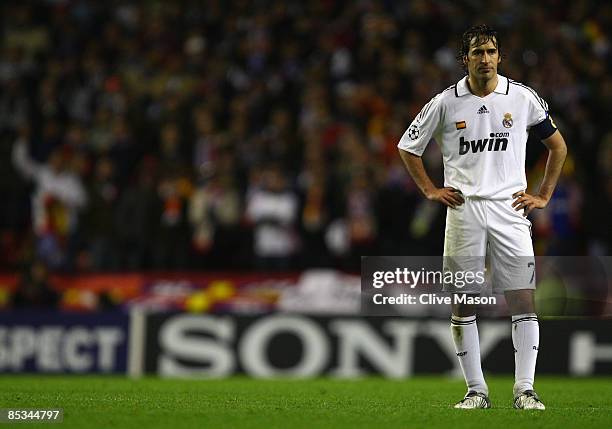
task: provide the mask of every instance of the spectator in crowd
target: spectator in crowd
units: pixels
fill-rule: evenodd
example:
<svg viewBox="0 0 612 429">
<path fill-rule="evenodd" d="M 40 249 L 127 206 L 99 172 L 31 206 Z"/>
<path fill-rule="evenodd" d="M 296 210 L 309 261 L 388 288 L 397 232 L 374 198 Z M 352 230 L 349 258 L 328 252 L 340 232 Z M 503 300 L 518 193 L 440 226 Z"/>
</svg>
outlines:
<svg viewBox="0 0 612 429">
<path fill-rule="evenodd" d="M 196 255 L 202 256 L 196 258 L 194 267 L 200 269 L 221 269 L 238 268 L 236 264 L 244 263 L 244 244 L 246 235 L 242 227 L 242 210 L 240 194 L 230 172 L 216 171 L 211 170 L 205 171 L 199 185 L 195 190 L 190 200 L 189 217 L 193 232 L 192 239 L 192 245 Z"/>
<path fill-rule="evenodd" d="M 533 222 L 534 246 L 540 246 L 538 253 L 544 255 L 552 255 L 569 256 L 582 254 L 586 251 L 584 242 L 580 239 L 582 230 L 581 209 L 583 193 L 573 177 L 573 172 L 575 165 L 573 158 L 569 157 L 565 162 L 560 178 L 555 191 L 555 197 L 546 208 L 533 215 Z M 543 172 L 546 162 L 543 157 L 534 169 L 538 173 Z"/>
<path fill-rule="evenodd" d="M 117 234 L 117 239 L 119 266 L 126 270 L 140 270 L 152 268 L 152 243 L 155 237 L 156 227 L 156 215 L 159 211 L 156 186 L 156 164 L 154 159 L 148 158 L 141 163 L 139 170 L 136 183 L 128 186 L 119 197 L 115 211 L 115 226 Z"/>
<path fill-rule="evenodd" d="M 297 235 L 296 224 L 298 213 L 298 199 L 294 192 L 289 188 L 286 177 L 279 166 L 273 165 L 262 168 L 261 183 L 252 183 L 247 204 L 246 214 L 249 221 L 253 224 L 254 232 L 254 245 L 255 267 L 264 270 L 287 270 L 293 268 L 295 263 L 294 258 L 297 252 L 299 244 Z"/>
<path fill-rule="evenodd" d="M 178 125 L 172 122 L 166 124 L 161 128 L 160 137 L 159 159 L 160 165 L 159 167 L 162 174 L 181 174 L 187 166 L 183 159 L 179 129 Z"/>
<path fill-rule="evenodd" d="M 378 238 L 378 226 L 376 220 L 376 201 L 371 180 L 365 171 L 356 170 L 351 178 L 347 188 L 345 214 L 351 248 L 351 259 L 350 266 L 352 270 L 358 271 L 360 267 L 362 255 L 374 255 L 376 242 Z"/>
<path fill-rule="evenodd" d="M 67 164 L 71 160 L 67 145 L 57 149 L 52 152 L 47 163 L 38 163 L 31 158 L 28 152 L 28 142 L 21 138 L 16 141 L 13 150 L 13 163 L 22 175 L 35 183 L 35 189 L 32 196 L 32 208 L 33 228 L 36 238 L 36 252 L 39 258 L 54 269 L 68 268 L 68 254 L 70 250 L 69 245 L 78 228 L 79 211 L 83 209 L 87 202 L 87 195 L 79 176 L 69 170 Z"/>
<path fill-rule="evenodd" d="M 90 269 L 97 271 L 110 271 L 118 269 L 115 221 L 114 216 L 114 211 L 119 195 L 119 190 L 115 182 L 115 166 L 110 157 L 99 158 L 94 168 L 94 175 L 88 189 L 89 204 L 83 215 L 83 226 L 82 233 L 85 247 L 90 260 Z"/>
<path fill-rule="evenodd" d="M 52 287 L 49 278 L 49 273 L 45 264 L 39 260 L 34 260 L 31 264 L 27 264 L 27 268 L 22 274 L 18 283 L 16 290 L 12 296 L 12 306 L 15 308 L 49 308 L 55 307 L 59 304 L 60 296 Z"/>
<path fill-rule="evenodd" d="M 153 242 L 153 268 L 163 270 L 174 270 L 187 267 L 189 262 L 189 235 L 188 202 L 192 187 L 175 171 L 170 170 L 162 174 L 157 189 L 157 195 L 155 215 L 156 225 L 154 236 L 146 238 Z"/>
<path fill-rule="evenodd" d="M 223 143 L 223 136 L 217 132 L 215 125 L 215 119 L 213 113 L 204 106 L 198 106 L 194 108 L 193 117 L 195 136 L 193 159 L 194 164 L 193 166 L 196 170 L 206 166 L 210 165 L 214 162 L 217 152 L 218 147 Z"/>
<path fill-rule="evenodd" d="M 300 212 L 300 236 L 302 237 L 301 258 L 300 267 L 325 267 L 330 265 L 330 255 L 324 238 L 333 213 L 333 205 L 331 201 L 324 165 L 313 166 L 301 177 L 302 181 Z"/>
</svg>

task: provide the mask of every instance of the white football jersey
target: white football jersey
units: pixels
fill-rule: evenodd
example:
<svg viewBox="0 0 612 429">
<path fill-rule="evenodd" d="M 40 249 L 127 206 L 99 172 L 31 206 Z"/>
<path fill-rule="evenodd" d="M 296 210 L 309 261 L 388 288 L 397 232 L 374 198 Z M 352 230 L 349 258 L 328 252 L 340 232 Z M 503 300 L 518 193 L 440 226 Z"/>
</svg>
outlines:
<svg viewBox="0 0 612 429">
<path fill-rule="evenodd" d="M 548 105 L 533 89 L 498 74 L 498 83 L 494 91 L 485 97 L 479 97 L 472 94 L 467 86 L 467 76 L 434 97 L 421 111 L 403 135 L 398 145 L 400 149 L 421 156 L 432 137 L 439 144 L 443 157 L 445 186 L 459 189 L 464 196 L 492 199 L 508 199 L 516 192 L 527 188 L 525 169 L 526 145 L 530 128 L 545 121 L 548 117 Z"/>
</svg>

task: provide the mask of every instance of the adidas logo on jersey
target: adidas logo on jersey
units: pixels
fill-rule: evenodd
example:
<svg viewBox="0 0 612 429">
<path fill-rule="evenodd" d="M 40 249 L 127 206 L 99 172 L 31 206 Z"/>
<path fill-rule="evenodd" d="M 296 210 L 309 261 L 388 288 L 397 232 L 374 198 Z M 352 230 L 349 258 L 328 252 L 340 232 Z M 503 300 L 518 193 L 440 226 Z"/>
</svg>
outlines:
<svg viewBox="0 0 612 429">
<path fill-rule="evenodd" d="M 473 153 L 482 152 L 486 150 L 489 151 L 506 151 L 508 143 L 508 139 L 504 137 L 509 137 L 509 132 L 503 132 L 501 133 L 490 133 L 489 138 L 474 140 L 467 140 L 462 136 L 459 142 L 459 155 L 464 155 L 471 151 Z"/>
<path fill-rule="evenodd" d="M 477 114 L 480 114 L 489 113 L 489 112 L 486 107 L 487 106 L 483 105 L 478 109 Z"/>
</svg>

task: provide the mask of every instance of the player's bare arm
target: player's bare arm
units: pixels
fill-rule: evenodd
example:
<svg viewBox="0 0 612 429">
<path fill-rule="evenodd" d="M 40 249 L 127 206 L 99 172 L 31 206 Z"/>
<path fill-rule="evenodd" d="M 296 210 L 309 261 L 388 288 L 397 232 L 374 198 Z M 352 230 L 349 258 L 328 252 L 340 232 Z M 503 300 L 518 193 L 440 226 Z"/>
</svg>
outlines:
<svg viewBox="0 0 612 429">
<path fill-rule="evenodd" d="M 519 191 L 513 195 L 514 201 L 512 205 L 517 211 L 524 210 L 524 216 L 526 216 L 535 208 L 541 209 L 546 207 L 551 198 L 561 172 L 567 153 L 567 148 L 564 140 L 560 132 L 558 131 L 542 141 L 549 151 L 543 180 L 537 195 L 531 195 L 523 191 Z"/>
<path fill-rule="evenodd" d="M 464 203 L 464 199 L 458 190 L 450 187 L 438 188 L 432 182 L 424 167 L 421 157 L 406 151 L 399 149 L 400 155 L 409 173 L 421 191 L 429 201 L 437 201 L 449 207 L 454 208 Z"/>
</svg>

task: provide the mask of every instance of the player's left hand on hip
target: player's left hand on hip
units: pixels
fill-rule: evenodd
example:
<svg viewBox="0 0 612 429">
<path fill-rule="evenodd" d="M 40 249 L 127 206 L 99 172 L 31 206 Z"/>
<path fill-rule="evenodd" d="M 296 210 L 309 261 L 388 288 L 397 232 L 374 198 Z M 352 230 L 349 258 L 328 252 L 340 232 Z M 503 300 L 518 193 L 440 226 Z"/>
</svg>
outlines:
<svg viewBox="0 0 612 429">
<path fill-rule="evenodd" d="M 545 198 L 538 195 L 530 195 L 523 191 L 519 191 L 514 194 L 513 195 L 514 200 L 512 204 L 516 211 L 524 210 L 523 216 L 526 217 L 533 209 L 538 208 L 538 209 L 545 208 L 548 202 Z"/>
</svg>

